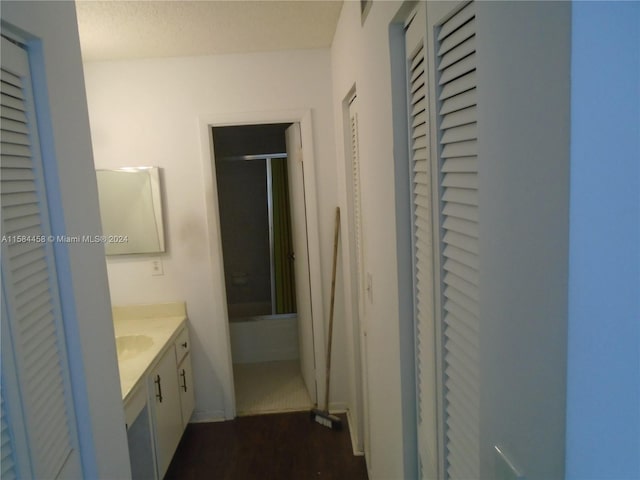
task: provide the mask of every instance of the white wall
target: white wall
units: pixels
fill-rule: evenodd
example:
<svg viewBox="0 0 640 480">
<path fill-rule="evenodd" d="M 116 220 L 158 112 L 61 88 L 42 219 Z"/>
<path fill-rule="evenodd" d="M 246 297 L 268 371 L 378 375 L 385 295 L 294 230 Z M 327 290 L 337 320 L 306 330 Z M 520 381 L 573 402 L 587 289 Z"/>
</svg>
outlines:
<svg viewBox="0 0 640 480">
<path fill-rule="evenodd" d="M 335 170 L 330 87 L 330 62 L 328 49 L 254 54 L 88 63 L 85 68 L 92 137 L 97 169 L 141 165 L 154 165 L 163 168 L 168 252 L 162 256 L 165 275 L 151 276 L 150 259 L 142 256 L 108 259 L 109 280 L 113 304 L 145 303 L 186 300 L 192 330 L 194 374 L 196 379 L 196 420 L 222 418 L 233 392 L 224 391 L 225 379 L 230 372 L 225 305 L 214 300 L 219 297 L 220 282 L 208 261 L 211 242 L 218 240 L 208 238 L 204 204 L 216 194 L 205 190 L 199 121 L 203 118 L 225 119 L 243 112 L 261 112 L 312 109 L 314 145 L 319 212 L 322 277 L 325 307 L 328 312 L 333 215 L 335 203 Z M 338 319 L 332 383 L 332 400 L 344 405 L 345 377 L 340 367 L 344 360 L 340 323 Z M 213 245 L 213 251 L 220 251 L 219 245 Z"/>
<path fill-rule="evenodd" d="M 407 306 L 398 300 L 406 291 L 399 292 L 398 255 L 404 251 L 406 238 L 398 238 L 396 228 L 396 200 L 401 193 L 396 188 L 396 162 L 404 162 L 404 158 L 395 158 L 394 141 L 389 25 L 402 7 L 402 2 L 373 2 L 365 24 L 361 26 L 359 2 L 345 2 L 331 49 L 332 60 L 333 96 L 339 200 L 343 212 L 347 211 L 347 181 L 345 167 L 350 162 L 345 156 L 345 135 L 342 103 L 355 83 L 359 113 L 359 144 L 363 232 L 364 270 L 372 275 L 373 302 L 367 301 L 362 315 L 367 331 L 367 361 L 369 396 L 370 454 L 367 460 L 370 478 L 395 479 L 416 478 L 415 433 L 415 388 L 412 382 L 406 383 L 406 374 L 413 380 L 412 366 L 404 363 L 408 356 L 413 361 L 413 338 L 406 338 L 406 330 L 412 326 L 411 316 L 405 314 Z M 358 334 L 351 327 L 351 288 L 339 282 L 338 288 L 344 292 L 345 309 L 341 312 L 347 322 L 347 342 L 350 380 L 349 405 L 355 405 L 357 397 L 354 370 L 353 336 Z M 348 252 L 348 238 L 342 236 L 342 252 Z M 351 270 L 345 262 L 342 273 L 348 279 Z M 347 231 L 347 217 L 342 215 L 343 232 Z"/>
<path fill-rule="evenodd" d="M 640 478 L 640 268 L 640 53 L 640 3 L 594 3 L 574 2 L 572 9 L 572 123 L 569 300 L 569 357 L 568 362 L 566 479 L 625 479 Z M 593 58 L 598 59 L 594 69 Z"/>
<path fill-rule="evenodd" d="M 74 4 L 70 2 L 2 2 L 2 20 L 22 30 L 29 39 L 30 56 L 36 61 L 32 66 L 32 74 L 38 107 L 48 104 L 49 108 L 39 120 L 40 138 L 50 205 L 61 205 L 62 209 L 51 212 L 52 234 L 97 235 L 101 233 L 95 172 L 93 164 L 82 68 Z M 125 426 L 116 360 L 115 342 L 107 340 L 114 337 L 105 264 L 102 245 L 96 244 L 55 244 L 57 267 L 62 276 L 70 275 L 72 283 L 60 283 L 60 289 L 70 362 L 84 474 L 85 478 L 126 478 L 130 476 Z M 49 187 L 58 183 L 59 189 Z"/>
</svg>

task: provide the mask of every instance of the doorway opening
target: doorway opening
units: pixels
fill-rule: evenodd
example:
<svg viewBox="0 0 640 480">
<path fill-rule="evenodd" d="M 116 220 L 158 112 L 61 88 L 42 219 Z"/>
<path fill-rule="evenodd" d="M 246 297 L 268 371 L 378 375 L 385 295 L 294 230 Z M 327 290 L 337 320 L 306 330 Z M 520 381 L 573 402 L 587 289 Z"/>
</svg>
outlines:
<svg viewBox="0 0 640 480">
<path fill-rule="evenodd" d="M 292 202 L 298 202 L 290 177 L 295 174 L 289 164 L 292 160 L 287 151 L 287 132 L 300 126 L 290 123 L 213 127 L 212 131 L 224 269 L 224 283 L 226 294 L 237 416 L 287 411 L 306 410 L 312 407 L 315 396 L 305 381 L 302 364 L 305 357 L 313 357 L 313 339 L 305 339 L 306 329 L 299 324 L 305 321 L 304 302 L 299 316 L 298 305 L 302 291 L 309 286 L 296 278 L 296 254 L 302 244 L 306 250 L 306 220 L 304 244 L 293 232 L 300 222 L 292 210 Z M 298 254 L 301 259 L 308 257 Z"/>
</svg>

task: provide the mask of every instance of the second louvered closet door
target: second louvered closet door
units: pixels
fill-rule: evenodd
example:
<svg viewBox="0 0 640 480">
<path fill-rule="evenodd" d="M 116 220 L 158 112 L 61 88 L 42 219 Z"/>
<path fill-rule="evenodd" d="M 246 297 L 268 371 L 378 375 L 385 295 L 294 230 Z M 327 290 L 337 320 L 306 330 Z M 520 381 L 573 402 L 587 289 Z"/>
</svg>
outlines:
<svg viewBox="0 0 640 480">
<path fill-rule="evenodd" d="M 430 157 L 431 143 L 429 139 L 428 76 L 426 55 L 427 47 L 425 40 L 426 28 L 426 14 L 424 4 L 420 4 L 406 27 L 405 34 L 406 68 L 407 75 L 410 185 L 411 190 L 413 285 L 415 336 L 418 452 L 419 478 L 435 478 L 437 474 L 437 457 L 435 373 L 433 251 L 431 166 Z"/>
<path fill-rule="evenodd" d="M 473 2 L 465 6 L 437 28 L 436 69 L 438 110 L 439 170 L 438 174 L 440 235 L 440 266 L 441 270 L 439 323 L 442 336 L 441 353 L 442 357 L 443 415 L 444 468 L 446 479 L 479 479 L 479 398 L 478 343 L 479 322 L 478 313 L 479 288 L 478 225 L 477 108 L 475 38 L 475 6 Z"/>
</svg>

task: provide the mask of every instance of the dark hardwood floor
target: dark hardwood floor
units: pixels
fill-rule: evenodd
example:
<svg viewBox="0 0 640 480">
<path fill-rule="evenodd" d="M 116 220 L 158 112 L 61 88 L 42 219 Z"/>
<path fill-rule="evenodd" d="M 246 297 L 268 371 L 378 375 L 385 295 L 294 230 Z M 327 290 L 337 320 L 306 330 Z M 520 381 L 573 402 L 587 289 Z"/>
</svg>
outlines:
<svg viewBox="0 0 640 480">
<path fill-rule="evenodd" d="M 311 420 L 307 411 L 236 418 L 229 422 L 189 424 L 164 479 L 189 480 L 213 479 L 218 480 L 310 480 L 314 479 L 329 480 L 367 480 L 364 456 L 353 456 L 346 417 L 342 415 L 343 431 L 332 430 Z"/>
</svg>

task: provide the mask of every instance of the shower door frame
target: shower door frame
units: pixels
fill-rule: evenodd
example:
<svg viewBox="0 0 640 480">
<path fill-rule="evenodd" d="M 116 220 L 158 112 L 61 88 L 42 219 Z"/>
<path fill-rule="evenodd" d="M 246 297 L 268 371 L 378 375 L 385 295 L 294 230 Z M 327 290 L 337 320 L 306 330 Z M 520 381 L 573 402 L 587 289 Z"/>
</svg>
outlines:
<svg viewBox="0 0 640 480">
<path fill-rule="evenodd" d="M 273 221 L 274 221 L 273 186 L 271 163 L 272 159 L 287 159 L 287 152 L 282 153 L 257 154 L 221 157 L 218 161 L 222 162 L 229 161 L 257 161 L 264 160 L 266 171 L 267 203 L 268 211 L 269 237 L 270 259 L 270 273 L 271 305 L 271 315 L 277 315 L 275 265 L 275 235 Z M 296 312 L 285 312 L 287 314 Z"/>
<path fill-rule="evenodd" d="M 215 369 L 223 389 L 224 409 L 224 419 L 233 419 L 236 415 L 235 392 L 224 273 L 222 262 L 221 235 L 213 142 L 213 127 L 222 127 L 285 123 L 298 123 L 300 127 L 302 150 L 305 166 L 303 179 L 289 179 L 289 183 L 302 180 L 304 188 L 304 200 L 306 220 L 307 245 L 313 332 L 313 353 L 315 368 L 316 396 L 312 399 L 316 404 L 319 398 L 324 398 L 326 354 L 324 347 L 325 343 L 322 273 L 320 258 L 319 216 L 318 211 L 313 138 L 312 115 L 310 109 L 298 110 L 255 112 L 241 112 L 202 116 L 199 120 L 204 187 L 207 194 L 204 205 L 209 249 L 209 258 L 212 275 L 210 279 L 213 289 L 211 301 L 213 310 L 220 312 L 212 321 L 216 331 L 223 332 L 223 342 L 213 338 L 205 348 L 210 348 L 218 362 Z"/>
</svg>

